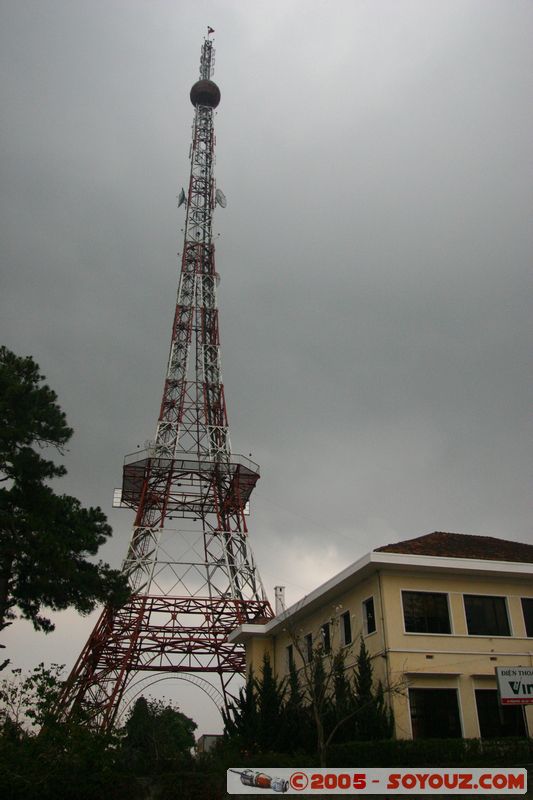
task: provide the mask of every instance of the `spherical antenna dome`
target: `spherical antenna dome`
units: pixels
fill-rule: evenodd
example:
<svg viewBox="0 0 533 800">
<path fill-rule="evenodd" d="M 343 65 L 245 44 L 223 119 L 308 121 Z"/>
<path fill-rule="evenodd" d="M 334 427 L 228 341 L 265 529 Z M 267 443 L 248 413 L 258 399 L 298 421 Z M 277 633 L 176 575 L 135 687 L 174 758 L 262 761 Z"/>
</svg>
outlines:
<svg viewBox="0 0 533 800">
<path fill-rule="evenodd" d="M 194 106 L 203 105 L 213 108 L 217 107 L 221 98 L 220 91 L 217 85 L 212 81 L 207 79 L 196 82 L 191 89 L 190 94 L 191 101 Z"/>
</svg>

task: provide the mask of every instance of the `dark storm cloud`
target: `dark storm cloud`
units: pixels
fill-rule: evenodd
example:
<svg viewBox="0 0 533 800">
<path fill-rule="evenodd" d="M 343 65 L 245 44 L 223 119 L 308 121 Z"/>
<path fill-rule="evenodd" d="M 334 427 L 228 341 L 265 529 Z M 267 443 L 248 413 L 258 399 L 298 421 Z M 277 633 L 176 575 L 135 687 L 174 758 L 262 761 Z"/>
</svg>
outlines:
<svg viewBox="0 0 533 800">
<path fill-rule="evenodd" d="M 252 454 L 262 467 L 251 523 L 255 552 L 269 592 L 274 583 L 286 583 L 290 601 L 374 546 L 440 529 L 531 541 L 529 420 L 532 170 L 532 8 L 529 2 L 498 0 L 338 2 L 30 2 L 2 3 L 1 48 L 3 126 L 1 143 L 2 335 L 17 353 L 33 353 L 58 394 L 75 432 L 63 487 L 109 512 L 112 489 L 119 483 L 122 455 L 154 435 L 174 301 L 183 214 L 174 199 L 187 180 L 192 109 L 187 94 L 196 77 L 202 33 L 209 22 L 216 30 L 216 78 L 223 94 L 217 117 L 217 179 L 230 201 L 216 216 L 224 374 L 234 450 Z M 116 534 L 105 555 L 119 564 L 130 532 L 127 513 L 110 512 Z"/>
</svg>

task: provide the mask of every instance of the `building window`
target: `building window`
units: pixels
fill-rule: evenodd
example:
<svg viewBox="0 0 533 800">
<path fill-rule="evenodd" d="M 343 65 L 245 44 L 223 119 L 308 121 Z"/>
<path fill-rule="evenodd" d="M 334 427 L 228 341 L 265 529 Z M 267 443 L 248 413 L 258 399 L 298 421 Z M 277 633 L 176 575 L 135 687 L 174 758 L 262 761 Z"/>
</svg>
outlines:
<svg viewBox="0 0 533 800">
<path fill-rule="evenodd" d="M 464 595 L 464 601 L 468 632 L 471 635 L 500 636 L 510 636 L 510 630 L 505 597 L 489 596 Z"/>
<path fill-rule="evenodd" d="M 526 635 L 529 637 L 533 637 L 533 598 L 521 598 L 522 607 L 526 631 Z"/>
<path fill-rule="evenodd" d="M 374 598 L 369 596 L 363 603 L 363 616 L 365 632 L 366 634 L 370 634 L 376 631 L 376 626 L 374 606 Z"/>
<path fill-rule="evenodd" d="M 321 626 L 321 634 L 323 651 L 325 654 L 329 654 L 331 650 L 330 625 L 329 623 L 326 623 Z"/>
<path fill-rule="evenodd" d="M 462 734 L 460 720 L 457 693 L 456 689 L 409 689 L 409 699 L 413 738 L 460 738 Z"/>
<path fill-rule="evenodd" d="M 476 689 L 475 694 L 479 725 L 481 738 L 519 737 L 526 735 L 523 713 L 520 706 L 502 706 L 498 700 L 498 694 L 496 689 Z"/>
<path fill-rule="evenodd" d="M 304 656 L 307 663 L 311 663 L 313 660 L 313 649 L 312 634 L 310 633 L 304 636 Z"/>
<path fill-rule="evenodd" d="M 442 633 L 447 634 L 451 633 L 450 618 L 446 593 L 419 592 L 415 591 L 402 591 L 402 598 L 405 628 L 406 632 L 433 633 Z"/>
<path fill-rule="evenodd" d="M 286 647 L 286 660 L 287 670 L 293 669 L 294 665 L 294 656 L 293 645 L 291 644 Z"/>
<path fill-rule="evenodd" d="M 342 645 L 346 646 L 352 642 L 351 623 L 350 615 L 349 610 L 341 615 L 341 635 Z"/>
</svg>

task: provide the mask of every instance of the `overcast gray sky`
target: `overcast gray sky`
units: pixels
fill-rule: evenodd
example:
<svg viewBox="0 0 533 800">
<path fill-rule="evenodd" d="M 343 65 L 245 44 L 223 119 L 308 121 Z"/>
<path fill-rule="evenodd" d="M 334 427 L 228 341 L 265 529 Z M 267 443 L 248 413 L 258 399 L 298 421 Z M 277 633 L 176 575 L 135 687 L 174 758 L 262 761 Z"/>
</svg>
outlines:
<svg viewBox="0 0 533 800">
<path fill-rule="evenodd" d="M 269 595 L 275 583 L 285 584 L 290 603 L 375 546 L 439 530 L 488 535 L 531 542 L 531 362 L 533 86 L 533 6 L 530 0 L 189 0 L 3 0 L 0 4 L 2 292 L 1 338 L 14 352 L 34 355 L 75 428 L 62 489 L 106 510 L 116 533 L 102 555 L 118 567 L 130 538 L 131 514 L 111 509 L 112 490 L 120 484 L 122 456 L 154 435 L 168 349 L 184 216 L 175 198 L 188 179 L 192 108 L 187 94 L 198 73 L 200 47 L 207 24 L 215 28 L 216 79 L 223 97 L 216 117 L 218 182 L 229 202 L 215 217 L 224 379 L 234 452 L 252 453 L 263 473 L 252 502 L 251 530 L 254 550 Z M 66 611 L 53 635 L 34 634 L 26 623 L 13 624 L 8 637 L 13 660 L 24 667 L 49 659 L 73 664 L 94 622 Z M 204 730 L 219 725 L 199 691 L 179 700 Z"/>
</svg>

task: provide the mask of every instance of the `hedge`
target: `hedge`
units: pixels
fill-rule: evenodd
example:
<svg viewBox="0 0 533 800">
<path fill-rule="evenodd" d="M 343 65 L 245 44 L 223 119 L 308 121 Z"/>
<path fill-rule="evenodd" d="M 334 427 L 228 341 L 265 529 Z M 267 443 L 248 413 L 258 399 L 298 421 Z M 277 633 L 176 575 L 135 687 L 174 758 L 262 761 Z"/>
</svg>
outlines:
<svg viewBox="0 0 533 800">
<path fill-rule="evenodd" d="M 328 766 L 337 767 L 350 766 L 373 767 L 413 767 L 417 766 L 436 767 L 443 766 L 496 767 L 524 765 L 533 762 L 533 740 L 522 738 L 507 738 L 498 740 L 480 739 L 438 739 L 390 740 L 375 742 L 356 742 L 333 745 L 328 750 Z"/>
</svg>

